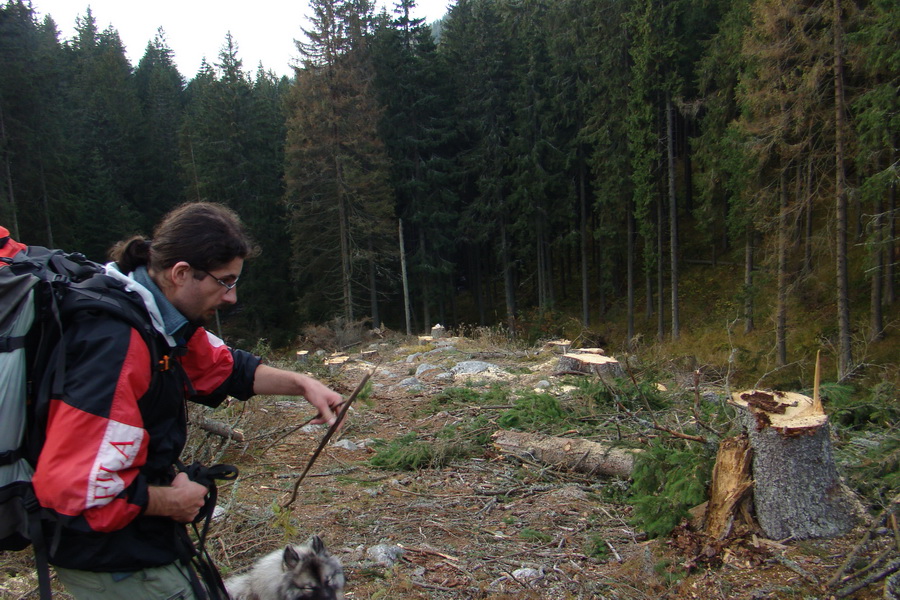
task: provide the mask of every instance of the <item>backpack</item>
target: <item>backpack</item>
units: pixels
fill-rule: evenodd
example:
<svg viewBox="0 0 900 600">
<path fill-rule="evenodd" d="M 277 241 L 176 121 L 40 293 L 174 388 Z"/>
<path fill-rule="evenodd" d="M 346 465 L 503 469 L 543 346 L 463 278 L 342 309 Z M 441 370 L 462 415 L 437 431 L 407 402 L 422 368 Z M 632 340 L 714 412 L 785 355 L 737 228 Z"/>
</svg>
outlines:
<svg viewBox="0 0 900 600">
<path fill-rule="evenodd" d="M 43 442 L 43 433 L 50 399 L 62 396 L 65 371 L 65 352 L 61 340 L 68 320 L 76 310 L 101 310 L 126 321 L 146 338 L 154 361 L 156 344 L 151 342 L 154 332 L 141 300 L 131 301 L 133 296 L 125 292 L 123 284 L 106 275 L 104 267 L 79 254 L 33 246 L 25 246 L 6 236 L 0 238 L 0 550 L 21 550 L 33 544 L 42 598 L 50 598 L 48 555 L 41 527 L 54 516 L 39 506 L 31 484 L 31 479 Z"/>
</svg>

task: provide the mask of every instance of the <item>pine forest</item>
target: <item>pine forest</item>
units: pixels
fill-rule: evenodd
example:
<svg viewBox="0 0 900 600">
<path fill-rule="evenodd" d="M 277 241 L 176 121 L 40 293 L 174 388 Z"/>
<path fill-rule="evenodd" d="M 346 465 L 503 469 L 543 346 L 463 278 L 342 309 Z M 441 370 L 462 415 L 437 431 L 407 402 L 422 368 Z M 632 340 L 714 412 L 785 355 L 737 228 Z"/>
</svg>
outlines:
<svg viewBox="0 0 900 600">
<path fill-rule="evenodd" d="M 0 222 L 24 243 L 77 250 L 100 262 L 114 242 L 137 232 L 149 235 L 161 215 L 186 200 L 222 202 L 239 212 L 263 249 L 241 278 L 239 306 L 224 318 L 232 337 L 288 345 L 306 325 L 340 321 L 421 334 L 438 322 L 448 327 L 493 327 L 521 340 L 583 335 L 616 346 L 678 340 L 707 329 L 762 338 L 766 361 L 781 367 L 824 350 L 838 379 L 851 374 L 897 325 L 898 138 L 900 126 L 900 3 L 892 0 L 457 0 L 437 23 L 414 19 L 415 0 L 398 0 L 392 10 L 377 12 L 372 0 L 310 0 L 310 21 L 297 47 L 293 76 L 243 65 L 237 40 L 227 34 L 217 57 L 194 74 L 179 73 L 162 27 L 133 66 L 114 27 L 100 30 L 88 7 L 77 21 L 75 36 L 64 40 L 51 16 L 38 20 L 29 2 L 6 0 L 0 14 Z"/>
</svg>

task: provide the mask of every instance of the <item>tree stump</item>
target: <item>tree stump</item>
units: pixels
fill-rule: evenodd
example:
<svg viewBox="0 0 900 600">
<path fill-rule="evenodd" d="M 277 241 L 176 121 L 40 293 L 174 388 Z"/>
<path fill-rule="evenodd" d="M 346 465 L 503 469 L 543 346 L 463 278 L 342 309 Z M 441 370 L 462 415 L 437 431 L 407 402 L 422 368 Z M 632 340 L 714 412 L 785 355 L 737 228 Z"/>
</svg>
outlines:
<svg viewBox="0 0 900 600">
<path fill-rule="evenodd" d="M 568 352 L 571 347 L 571 341 L 566 339 L 561 339 L 557 340 L 552 340 L 547 343 L 548 348 L 549 346 L 550 351 L 556 354 L 564 354 Z"/>
<path fill-rule="evenodd" d="M 603 378 L 621 378 L 625 376 L 624 370 L 616 359 L 610 357 L 592 353 L 585 353 L 571 352 L 561 355 L 558 362 L 558 370 L 562 372 L 572 372 L 590 374 L 596 374 Z"/>
<path fill-rule="evenodd" d="M 333 374 L 339 372 L 346 362 L 350 361 L 350 357 L 341 353 L 334 353 L 323 362 L 327 366 L 329 373 Z"/>
<path fill-rule="evenodd" d="M 732 403 L 741 410 L 741 417 L 753 450 L 752 468 L 754 483 L 754 504 L 757 522 L 770 539 L 802 539 L 835 537 L 850 531 L 864 516 L 865 510 L 857 497 L 839 478 L 833 457 L 828 419 L 819 402 L 802 394 L 752 390 L 733 394 Z"/>
</svg>

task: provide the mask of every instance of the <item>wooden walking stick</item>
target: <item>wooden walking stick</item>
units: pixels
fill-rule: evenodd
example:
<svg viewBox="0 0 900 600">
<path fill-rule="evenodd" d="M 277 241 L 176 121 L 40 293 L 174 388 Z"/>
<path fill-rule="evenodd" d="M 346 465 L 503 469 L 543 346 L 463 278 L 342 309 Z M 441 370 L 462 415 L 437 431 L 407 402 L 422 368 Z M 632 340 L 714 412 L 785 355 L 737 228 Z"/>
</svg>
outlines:
<svg viewBox="0 0 900 600">
<path fill-rule="evenodd" d="M 342 422 L 352 403 L 362 390 L 377 368 L 377 363 L 363 378 L 347 400 L 343 404 L 339 414 L 335 421 L 329 428 L 316 449 L 312 455 L 303 471 L 295 483 L 290 499 L 282 506 L 283 510 L 289 508 L 297 498 L 299 486 L 326 445 Z"/>
</svg>

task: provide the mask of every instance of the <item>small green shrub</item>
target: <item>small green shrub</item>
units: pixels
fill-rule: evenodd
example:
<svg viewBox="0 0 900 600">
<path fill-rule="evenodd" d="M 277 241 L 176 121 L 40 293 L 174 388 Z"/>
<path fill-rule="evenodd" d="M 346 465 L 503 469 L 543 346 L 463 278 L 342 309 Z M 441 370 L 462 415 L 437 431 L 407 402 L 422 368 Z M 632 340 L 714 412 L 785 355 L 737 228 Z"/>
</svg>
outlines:
<svg viewBox="0 0 900 600">
<path fill-rule="evenodd" d="M 871 390 L 867 396 L 857 390 L 853 386 L 834 383 L 822 384 L 820 392 L 827 411 L 831 414 L 834 421 L 846 427 L 857 429 L 874 425 L 889 426 L 900 421 L 900 405 L 897 401 L 898 395 L 897 387 L 893 383 L 885 381 L 879 383 Z"/>
<path fill-rule="evenodd" d="M 557 425 L 567 419 L 567 415 L 555 397 L 550 395 L 532 392 L 527 392 L 516 400 L 514 408 L 503 413 L 498 419 L 498 423 L 501 427 L 531 430 L 545 430 L 551 426 Z"/>
<path fill-rule="evenodd" d="M 585 546 L 584 551 L 586 555 L 599 560 L 606 560 L 609 556 L 609 548 L 602 536 L 598 534 L 592 534 L 589 538 Z"/>
<path fill-rule="evenodd" d="M 519 534 L 521 538 L 541 543 L 549 543 L 553 539 L 550 534 L 529 528 L 524 528 Z"/>
<path fill-rule="evenodd" d="M 668 446 L 660 441 L 650 446 L 648 450 L 637 455 L 633 472 L 633 483 L 629 500 L 634 507 L 632 522 L 653 537 L 665 536 L 687 516 L 689 509 L 705 501 L 714 459 L 713 453 L 701 444 Z"/>
<path fill-rule="evenodd" d="M 390 442 L 376 441 L 372 446 L 377 450 L 369 460 L 369 464 L 376 468 L 391 470 L 407 471 L 425 468 L 439 468 L 457 460 L 468 458 L 482 453 L 485 445 L 489 442 L 490 434 L 487 428 L 477 426 L 481 421 L 477 420 L 466 428 L 453 426 L 447 427 L 438 432 L 436 440 L 427 441 L 419 440 L 414 432 L 394 439 Z"/>
</svg>

